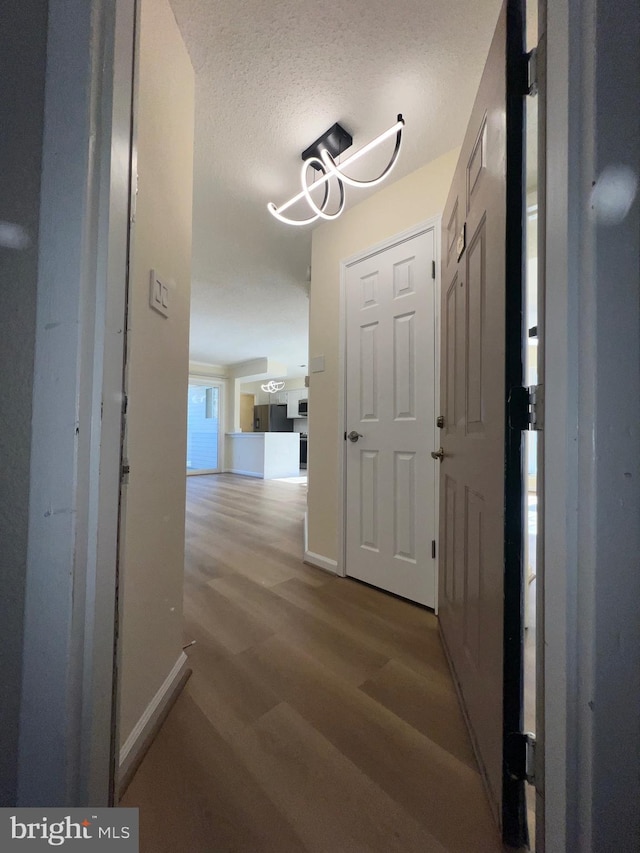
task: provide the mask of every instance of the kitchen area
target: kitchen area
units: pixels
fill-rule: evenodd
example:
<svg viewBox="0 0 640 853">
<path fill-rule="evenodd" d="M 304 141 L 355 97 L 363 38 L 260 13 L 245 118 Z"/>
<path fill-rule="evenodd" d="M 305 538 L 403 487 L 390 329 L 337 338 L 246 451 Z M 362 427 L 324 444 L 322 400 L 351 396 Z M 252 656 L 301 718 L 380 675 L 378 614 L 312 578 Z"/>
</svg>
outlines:
<svg viewBox="0 0 640 853">
<path fill-rule="evenodd" d="M 227 470 L 234 473 L 266 479 L 301 477 L 306 475 L 308 452 L 308 392 L 303 377 L 296 380 L 262 383 L 248 383 L 240 388 L 240 432 L 227 433 Z"/>
</svg>

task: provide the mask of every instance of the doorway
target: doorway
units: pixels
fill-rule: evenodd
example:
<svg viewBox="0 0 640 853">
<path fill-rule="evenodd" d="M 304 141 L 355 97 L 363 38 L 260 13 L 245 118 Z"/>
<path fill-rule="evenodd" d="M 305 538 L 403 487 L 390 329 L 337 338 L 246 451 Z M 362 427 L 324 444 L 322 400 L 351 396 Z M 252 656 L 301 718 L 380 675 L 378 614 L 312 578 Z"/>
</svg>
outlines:
<svg viewBox="0 0 640 853">
<path fill-rule="evenodd" d="M 186 462 L 187 476 L 217 473 L 221 470 L 222 448 L 222 433 L 220 426 L 222 421 L 223 383 L 205 383 L 191 377 L 189 380 L 187 414 L 187 457 Z"/>
<path fill-rule="evenodd" d="M 254 418 L 255 396 L 254 394 L 246 393 L 240 393 L 240 428 L 241 432 L 252 432 L 254 428 Z"/>
</svg>

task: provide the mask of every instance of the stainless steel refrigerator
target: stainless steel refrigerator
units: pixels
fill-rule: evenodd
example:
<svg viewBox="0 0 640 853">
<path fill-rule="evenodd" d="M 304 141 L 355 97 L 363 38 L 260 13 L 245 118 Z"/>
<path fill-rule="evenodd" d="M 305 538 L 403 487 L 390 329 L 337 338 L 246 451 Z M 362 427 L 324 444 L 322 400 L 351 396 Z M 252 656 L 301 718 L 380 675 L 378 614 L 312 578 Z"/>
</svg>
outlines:
<svg viewBox="0 0 640 853">
<path fill-rule="evenodd" d="M 287 404 L 265 404 L 254 407 L 254 432 L 293 432 L 293 420 L 287 417 Z"/>
</svg>

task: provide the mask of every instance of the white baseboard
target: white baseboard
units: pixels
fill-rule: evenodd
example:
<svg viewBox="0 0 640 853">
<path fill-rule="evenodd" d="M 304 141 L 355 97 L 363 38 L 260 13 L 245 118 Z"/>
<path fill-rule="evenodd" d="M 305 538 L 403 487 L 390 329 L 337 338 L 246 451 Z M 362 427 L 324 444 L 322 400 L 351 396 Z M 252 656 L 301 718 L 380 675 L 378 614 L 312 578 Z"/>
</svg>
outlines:
<svg viewBox="0 0 640 853">
<path fill-rule="evenodd" d="M 136 724 L 120 750 L 119 757 L 119 779 L 124 779 L 133 765 L 138 760 L 140 751 L 144 746 L 150 734 L 153 730 L 167 705 L 173 699 L 174 694 L 188 667 L 188 658 L 182 651 L 174 666 Z"/>
<path fill-rule="evenodd" d="M 337 561 L 309 551 L 308 546 L 308 512 L 305 510 L 304 519 L 304 542 L 303 546 L 304 550 L 303 562 L 307 564 L 334 574 L 341 575 Z"/>
<path fill-rule="evenodd" d="M 339 574 L 337 561 L 312 552 L 305 548 L 303 561 L 307 564 L 324 570 L 333 574 Z"/>
<path fill-rule="evenodd" d="M 264 475 L 254 472 L 239 469 L 231 468 L 226 470 L 226 472 L 251 477 L 264 479 Z"/>
</svg>

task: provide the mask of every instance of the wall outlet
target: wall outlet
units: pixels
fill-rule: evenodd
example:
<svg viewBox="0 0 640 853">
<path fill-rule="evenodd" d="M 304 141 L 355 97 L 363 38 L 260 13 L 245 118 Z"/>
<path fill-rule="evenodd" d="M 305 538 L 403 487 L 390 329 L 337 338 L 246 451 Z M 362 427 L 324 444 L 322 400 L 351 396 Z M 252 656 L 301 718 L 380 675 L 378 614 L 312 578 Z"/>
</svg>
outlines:
<svg viewBox="0 0 640 853">
<path fill-rule="evenodd" d="M 150 272 L 150 286 L 149 301 L 150 307 L 165 317 L 169 317 L 169 287 L 156 273 L 153 269 Z"/>
</svg>

